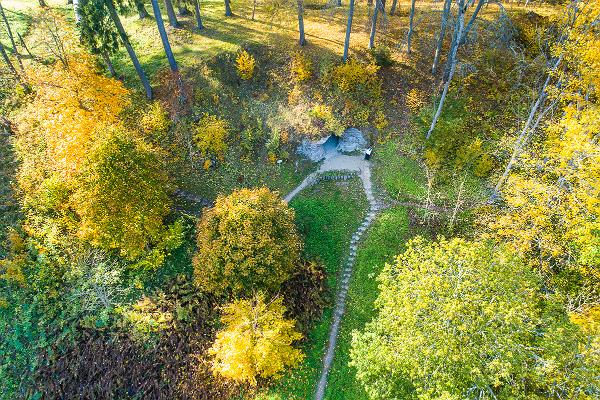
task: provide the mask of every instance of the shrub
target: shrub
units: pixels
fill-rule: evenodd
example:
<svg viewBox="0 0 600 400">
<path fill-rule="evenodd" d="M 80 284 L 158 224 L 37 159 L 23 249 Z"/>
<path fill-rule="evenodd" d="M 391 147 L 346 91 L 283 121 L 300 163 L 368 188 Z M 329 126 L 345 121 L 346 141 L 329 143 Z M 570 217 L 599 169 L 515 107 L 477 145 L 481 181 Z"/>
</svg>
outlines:
<svg viewBox="0 0 600 400">
<path fill-rule="evenodd" d="M 280 297 L 266 303 L 262 293 L 248 300 L 238 300 L 225 306 L 221 320 L 224 325 L 223 329 L 217 333 L 216 340 L 208 352 L 214 356 L 213 365 L 213 370 L 227 378 L 240 382 L 248 382 L 255 387 L 257 377 L 268 378 L 278 378 L 285 369 L 298 365 L 304 359 L 304 354 L 291 345 L 303 336 L 294 329 L 295 321 L 284 318 L 285 308 Z"/>
<path fill-rule="evenodd" d="M 380 67 L 387 67 L 393 65 L 394 61 L 393 61 L 390 48 L 386 46 L 380 46 L 370 49 L 370 53 L 373 58 L 376 65 Z"/>
<path fill-rule="evenodd" d="M 377 80 L 377 72 L 379 68 L 376 64 L 364 64 L 354 60 L 355 59 L 351 59 L 346 63 L 342 64 L 334 68 L 331 73 L 333 83 L 343 92 L 354 92 L 372 84 Z"/>
<path fill-rule="evenodd" d="M 198 148 L 201 151 L 203 158 L 211 155 L 217 157 L 222 160 L 227 149 L 227 145 L 225 141 L 228 135 L 228 125 L 226 121 L 218 118 L 213 115 L 204 114 L 196 125 L 194 131 L 194 139 Z"/>
<path fill-rule="evenodd" d="M 406 96 L 405 102 L 410 111 L 415 114 L 418 114 L 421 110 L 426 104 L 426 98 L 427 94 L 421 90 L 414 88 L 409 90 Z"/>
<path fill-rule="evenodd" d="M 294 212 L 274 193 L 265 188 L 259 189 L 244 189 L 236 191 L 228 196 L 219 196 L 214 207 L 205 211 L 197 227 L 197 237 L 198 251 L 194 259 L 195 280 L 200 287 L 212 293 L 237 295 L 248 294 L 261 290 L 272 293 L 277 291 L 297 268 L 301 244 L 294 222 Z"/>
<path fill-rule="evenodd" d="M 282 291 L 287 312 L 288 317 L 295 319 L 301 331 L 307 332 L 312 322 L 321 316 L 323 308 L 327 304 L 326 293 L 325 273 L 322 266 L 314 262 L 305 261 L 300 269 L 298 269 L 290 279 L 283 284 Z"/>
<path fill-rule="evenodd" d="M 307 81 L 311 77 L 313 72 L 313 67 L 312 62 L 302 51 L 298 51 L 292 56 L 291 67 L 291 72 L 292 78 L 295 82 L 299 83 Z"/>
<path fill-rule="evenodd" d="M 171 126 L 171 121 L 167 112 L 163 108 L 159 102 L 153 102 L 143 114 L 140 122 L 142 130 L 152 138 L 160 141 L 166 138 L 167 133 Z"/>
<path fill-rule="evenodd" d="M 241 79 L 245 80 L 249 80 L 253 77 L 255 68 L 255 60 L 254 56 L 249 53 L 245 50 L 243 50 L 237 55 L 236 60 L 236 67 L 238 75 Z"/>
<path fill-rule="evenodd" d="M 317 120 L 317 124 L 320 129 L 320 135 L 323 136 L 322 128 L 328 133 L 332 133 L 339 136 L 344 132 L 344 128 L 340 122 L 333 114 L 331 106 L 327 106 L 323 104 L 317 104 L 308 112 L 312 118 Z"/>
</svg>

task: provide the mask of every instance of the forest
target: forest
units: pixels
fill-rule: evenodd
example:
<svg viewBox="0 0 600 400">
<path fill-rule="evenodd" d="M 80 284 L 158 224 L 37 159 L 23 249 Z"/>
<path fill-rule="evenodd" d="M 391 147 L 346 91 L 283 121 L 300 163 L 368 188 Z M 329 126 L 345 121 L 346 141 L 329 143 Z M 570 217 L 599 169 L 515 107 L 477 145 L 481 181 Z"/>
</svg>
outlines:
<svg viewBox="0 0 600 400">
<path fill-rule="evenodd" d="M 32 399 L 307 400 L 401 400 L 600 399 L 600 0 L 0 0 L 0 400 Z"/>
</svg>

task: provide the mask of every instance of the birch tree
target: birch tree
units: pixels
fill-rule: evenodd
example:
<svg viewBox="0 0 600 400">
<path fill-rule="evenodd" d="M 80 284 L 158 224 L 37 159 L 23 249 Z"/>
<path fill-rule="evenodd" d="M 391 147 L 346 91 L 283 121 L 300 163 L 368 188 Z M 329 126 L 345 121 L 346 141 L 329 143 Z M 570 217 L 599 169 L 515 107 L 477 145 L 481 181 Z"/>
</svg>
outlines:
<svg viewBox="0 0 600 400">
<path fill-rule="evenodd" d="M 426 139 L 429 139 L 441 114 L 443 107 L 449 88 L 449 86 L 455 72 L 457 61 L 457 54 L 464 27 L 464 21 L 467 5 L 465 4 L 465 0 L 457 0 L 457 15 L 450 52 L 447 64 L 449 68 L 448 74 L 445 78 L 445 82 L 438 106 L 432 120 L 430 128 L 426 135 Z"/>
<path fill-rule="evenodd" d="M 409 30 L 407 36 L 407 53 L 410 54 L 411 52 L 411 42 L 413 31 L 413 23 L 414 19 L 415 7 L 416 0 L 412 0 L 411 5 L 411 7 L 409 19 Z"/>
<path fill-rule="evenodd" d="M 439 61 L 446 32 L 446 28 L 449 15 L 452 3 L 452 0 L 445 0 L 443 9 L 442 14 L 440 26 L 440 31 L 437 42 L 432 68 L 432 74 L 435 75 L 437 71 Z"/>
</svg>

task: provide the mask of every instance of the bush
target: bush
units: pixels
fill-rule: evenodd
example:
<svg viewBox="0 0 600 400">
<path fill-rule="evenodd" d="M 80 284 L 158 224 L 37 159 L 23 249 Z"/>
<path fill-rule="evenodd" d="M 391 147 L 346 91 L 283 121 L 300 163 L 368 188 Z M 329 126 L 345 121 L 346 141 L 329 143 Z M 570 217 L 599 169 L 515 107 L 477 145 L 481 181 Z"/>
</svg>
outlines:
<svg viewBox="0 0 600 400">
<path fill-rule="evenodd" d="M 380 46 L 370 49 L 370 53 L 373 58 L 376 65 L 380 67 L 387 67 L 393 65 L 394 61 L 393 61 L 390 48 L 386 46 Z"/>
<path fill-rule="evenodd" d="M 334 67 L 331 73 L 333 83 L 344 93 L 355 92 L 372 85 L 377 81 L 377 72 L 379 68 L 376 64 L 364 64 L 354 60 L 355 59 L 350 59 L 348 62 Z"/>
<path fill-rule="evenodd" d="M 214 156 L 223 161 L 224 156 L 227 149 L 227 145 L 225 141 L 228 135 L 228 126 L 227 122 L 212 115 L 204 114 L 196 125 L 194 131 L 194 140 L 203 157 Z"/>
<path fill-rule="evenodd" d="M 250 80 L 254 76 L 255 64 L 255 60 L 254 56 L 249 53 L 245 50 L 243 50 L 237 55 L 236 60 L 236 67 L 238 75 L 241 79 L 246 80 Z"/>
<path fill-rule="evenodd" d="M 331 106 L 327 106 L 323 104 L 316 104 L 309 112 L 310 116 L 314 119 L 317 125 L 318 129 L 320 135 L 323 136 L 323 129 L 327 133 L 331 133 L 336 135 L 341 136 L 344 130 L 344 128 L 339 121 L 333 114 Z"/>
<path fill-rule="evenodd" d="M 299 261 L 301 242 L 294 223 L 294 212 L 274 193 L 265 188 L 259 189 L 244 189 L 236 191 L 228 196 L 219 196 L 214 207 L 205 211 L 197 227 L 197 237 L 198 251 L 194 259 L 195 281 L 201 288 L 212 293 L 237 295 L 250 294 L 260 290 L 271 293 L 278 291 L 283 283 L 296 271 Z"/>
<path fill-rule="evenodd" d="M 280 297 L 268 302 L 265 301 L 264 295 L 260 294 L 248 300 L 238 300 L 225 306 L 221 320 L 224 325 L 223 329 L 217 333 L 216 339 L 209 351 L 214 357 L 213 364 L 213 370 L 227 378 L 240 382 L 248 382 L 255 387 L 257 377 L 268 378 L 278 378 L 285 369 L 298 365 L 304 359 L 304 354 L 291 345 L 303 336 L 294 329 L 295 321 L 284 318 L 285 308 Z"/>
<path fill-rule="evenodd" d="M 307 81 L 311 77 L 313 72 L 313 67 L 312 62 L 302 51 L 298 51 L 293 54 L 290 68 L 291 70 L 292 79 L 296 82 L 299 83 Z"/>
<path fill-rule="evenodd" d="M 171 121 L 167 112 L 163 108 L 159 102 L 153 102 L 143 114 L 140 122 L 142 128 L 146 134 L 156 141 L 160 142 L 166 138 L 171 125 Z"/>
</svg>

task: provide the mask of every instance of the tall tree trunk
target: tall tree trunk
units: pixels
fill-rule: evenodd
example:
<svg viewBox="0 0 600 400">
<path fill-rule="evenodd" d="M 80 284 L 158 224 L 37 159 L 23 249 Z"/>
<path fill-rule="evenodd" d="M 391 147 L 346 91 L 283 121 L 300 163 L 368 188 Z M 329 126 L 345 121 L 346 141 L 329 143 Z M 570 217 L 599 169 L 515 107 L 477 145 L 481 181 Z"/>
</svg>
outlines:
<svg viewBox="0 0 600 400">
<path fill-rule="evenodd" d="M 172 72 L 178 72 L 178 67 L 170 45 L 162 17 L 160 8 L 157 0 L 151 0 L 154 15 L 163 46 Z"/>
<path fill-rule="evenodd" d="M 24 69 L 20 54 L 16 45 L 16 43 L 9 23 L 4 10 L 1 3 L 0 4 L 0 14 L 3 20 L 6 27 L 7 34 L 11 43 L 12 49 L 12 53 L 15 54 L 18 63 L 20 68 L 21 72 L 24 72 Z"/>
<path fill-rule="evenodd" d="M 339 7 L 343 6 L 342 5 L 342 4 L 341 0 L 337 0 L 336 6 L 337 5 Z"/>
<path fill-rule="evenodd" d="M 343 61 L 347 63 L 349 48 L 350 38 L 354 12 L 355 0 L 348 0 L 350 1 L 349 6 L 348 17 L 346 31 L 343 56 Z"/>
<path fill-rule="evenodd" d="M 38 3 L 40 7 L 44 8 L 48 7 L 48 5 L 45 0 L 38 0 Z"/>
<path fill-rule="evenodd" d="M 255 13 L 257 5 L 257 0 L 253 0 L 253 5 L 251 19 L 253 22 L 255 19 Z"/>
<path fill-rule="evenodd" d="M 375 47 L 374 45 L 376 32 L 377 21 L 380 8 L 380 0 L 375 0 L 375 4 L 372 18 L 370 36 L 368 48 L 371 49 Z"/>
<path fill-rule="evenodd" d="M 410 54 L 411 52 L 411 45 L 413 30 L 413 25 L 415 8 L 416 0 L 412 0 L 409 21 L 409 29 L 407 37 L 407 53 Z"/>
<path fill-rule="evenodd" d="M 470 19 L 465 28 L 460 40 L 461 45 L 465 43 L 468 37 L 468 35 L 473 26 L 476 19 L 483 5 L 487 3 L 487 0 L 479 0 L 477 5 Z"/>
<path fill-rule="evenodd" d="M 532 106 L 527 120 L 523 128 L 518 137 L 512 152 L 511 157 L 502 175 L 495 186 L 495 192 L 498 193 L 501 187 L 507 179 L 510 172 L 516 160 L 519 156 L 526 141 L 527 134 L 537 112 L 546 99 L 546 89 L 550 82 L 552 73 L 548 73 L 543 85 L 535 102 Z M 551 72 L 555 72 L 562 60 L 562 54 L 556 61 L 553 66 Z M 539 123 L 544 113 L 541 113 L 534 125 L 534 130 Z"/>
<path fill-rule="evenodd" d="M 184 17 L 192 14 L 185 4 L 178 6 L 178 15 L 182 17 Z"/>
<path fill-rule="evenodd" d="M 34 57 L 33 55 L 27 46 L 23 38 L 20 33 L 17 32 L 17 35 L 21 44 L 21 45 L 25 50 L 29 56 L 29 57 L 33 59 Z"/>
<path fill-rule="evenodd" d="M 225 8 L 225 16 L 232 16 L 232 12 L 230 6 L 230 0 L 224 0 Z"/>
<path fill-rule="evenodd" d="M 137 73 L 140 80 L 141 81 L 148 99 L 152 99 L 152 89 L 144 71 L 133 49 L 116 10 L 114 5 L 113 0 L 104 0 L 105 3 L 109 11 L 110 16 L 114 23 L 121 39 L 125 47 Z"/>
<path fill-rule="evenodd" d="M 435 75 L 437 70 L 445 36 L 446 29 L 448 18 L 452 4 L 452 0 L 445 0 L 442 15 L 440 28 L 440 32 L 439 34 L 432 67 L 432 74 Z"/>
<path fill-rule="evenodd" d="M 165 8 L 167 12 L 169 23 L 169 25 L 173 27 L 174 28 L 179 28 L 179 23 L 177 19 L 173 5 L 172 0 L 164 0 Z"/>
<path fill-rule="evenodd" d="M 135 4 L 138 14 L 140 20 L 144 19 L 149 17 L 149 14 L 145 7 L 143 0 L 134 0 Z"/>
<path fill-rule="evenodd" d="M 394 15 L 396 11 L 397 7 L 398 0 L 393 0 L 391 8 L 389 13 L 390 15 Z"/>
<path fill-rule="evenodd" d="M 108 53 L 109 52 L 104 51 L 102 54 L 102 57 L 112 77 L 116 77 L 116 72 L 112 62 Z"/>
<path fill-rule="evenodd" d="M 197 29 L 199 30 L 203 30 L 204 28 L 200 12 L 200 7 L 199 0 L 194 0 L 195 17 L 196 21 Z"/>
<path fill-rule="evenodd" d="M 429 130 L 425 139 L 429 139 L 441 114 L 443 107 L 449 88 L 450 83 L 453 77 L 456 68 L 457 60 L 457 53 L 464 26 L 465 2 L 464 0 L 457 0 L 458 6 L 457 17 L 453 36 L 454 36 L 448 59 L 449 71 L 440 100 Z"/>
<path fill-rule="evenodd" d="M 304 28 L 303 13 L 304 15 L 304 0 L 297 0 L 298 21 L 299 35 L 299 44 L 300 46 L 304 46 L 306 44 Z"/>
<path fill-rule="evenodd" d="M 26 94 L 30 92 L 30 87 L 25 81 L 22 75 L 18 73 L 18 72 L 14 66 L 5 50 L 4 46 L 0 41 L 0 53 L 5 63 L 17 81 L 23 88 Z"/>
<path fill-rule="evenodd" d="M 81 15 L 79 11 L 79 0 L 73 0 L 72 3 L 75 21 L 77 25 L 81 20 Z"/>
</svg>

